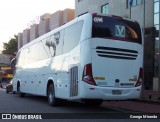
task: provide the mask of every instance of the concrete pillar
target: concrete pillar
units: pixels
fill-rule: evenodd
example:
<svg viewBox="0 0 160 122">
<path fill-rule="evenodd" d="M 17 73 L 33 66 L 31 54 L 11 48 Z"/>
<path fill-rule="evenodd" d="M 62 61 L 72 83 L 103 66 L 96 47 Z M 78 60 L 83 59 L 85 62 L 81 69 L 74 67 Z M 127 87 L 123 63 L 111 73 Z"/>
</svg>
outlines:
<svg viewBox="0 0 160 122">
<path fill-rule="evenodd" d="M 30 42 L 30 29 L 26 29 L 24 30 L 23 31 L 23 40 L 22 43 L 23 41 L 22 45 L 24 45 Z"/>
<path fill-rule="evenodd" d="M 47 13 L 43 15 L 42 14 L 41 18 L 38 29 L 38 32 L 39 36 L 40 36 L 50 31 L 49 28 L 49 23 L 51 14 Z"/>
<path fill-rule="evenodd" d="M 18 33 L 18 51 L 23 45 L 23 33 Z"/>
<path fill-rule="evenodd" d="M 144 48 L 144 89 L 147 90 L 152 90 L 153 88 L 153 84 L 154 68 L 154 58 L 155 42 L 155 28 L 153 27 L 149 28 L 146 28 L 145 31 Z"/>
<path fill-rule="evenodd" d="M 72 20 L 73 20 L 75 15 L 74 14 L 74 9 L 66 9 L 64 10 L 63 11 L 63 24 L 65 24 Z"/>
<path fill-rule="evenodd" d="M 57 11 L 51 15 L 49 25 L 50 30 L 52 30 L 63 25 L 63 12 L 61 11 Z"/>
<path fill-rule="evenodd" d="M 38 26 L 40 25 L 37 24 L 33 24 L 35 25 L 31 25 L 30 30 L 30 41 L 31 41 L 39 37 L 38 30 Z"/>
</svg>

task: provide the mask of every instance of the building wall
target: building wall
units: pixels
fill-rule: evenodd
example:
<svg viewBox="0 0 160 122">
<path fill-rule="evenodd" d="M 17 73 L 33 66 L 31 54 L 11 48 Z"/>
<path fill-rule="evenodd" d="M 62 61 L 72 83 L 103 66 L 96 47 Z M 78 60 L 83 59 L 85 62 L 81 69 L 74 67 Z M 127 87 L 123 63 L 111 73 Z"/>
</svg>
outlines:
<svg viewBox="0 0 160 122">
<path fill-rule="evenodd" d="M 154 7 L 153 0 L 146 0 L 145 3 L 145 13 L 144 10 L 144 4 L 136 5 L 138 6 L 131 7 L 131 17 L 134 21 L 135 20 L 139 22 L 141 26 L 144 26 L 144 12 L 145 14 L 145 27 L 153 27 L 153 13 Z M 117 1 L 113 0 L 110 0 L 110 4 L 109 2 L 110 6 L 109 5 L 110 9 L 110 14 L 122 16 L 128 18 L 130 18 L 130 8 L 127 8 L 127 0 L 121 0 Z"/>
<path fill-rule="evenodd" d="M 79 0 L 75 0 L 75 16 L 77 17 L 82 14 L 87 12 L 96 13 L 101 13 L 101 6 L 107 3 L 109 3 L 109 14 L 114 15 L 122 16 L 123 17 L 130 18 L 130 9 L 128 8 L 127 7 L 127 0 L 94 0 L 83 0 L 79 2 L 77 1 Z M 145 0 L 145 27 L 153 27 L 153 22 L 154 16 L 153 18 L 154 6 L 154 1 L 152 0 Z M 144 20 L 144 4 L 140 4 L 142 5 L 138 5 L 131 8 L 131 14 L 131 18 L 137 21 L 143 26 Z"/>
<path fill-rule="evenodd" d="M 94 12 L 101 13 L 101 7 L 100 6 L 109 2 L 109 0 L 81 0 L 79 3 L 78 0 L 75 0 L 75 17 L 77 17 L 82 14 L 87 12 L 96 13 Z"/>
<path fill-rule="evenodd" d="M 38 29 L 38 35 L 40 36 L 50 31 L 49 27 L 49 23 L 51 14 L 49 13 L 45 13 L 47 14 L 42 15 L 41 18 Z"/>
<path fill-rule="evenodd" d="M 153 88 L 157 90 L 158 88 L 160 91 L 160 30 L 159 32 L 160 28 L 160 19 L 159 15 L 160 17 L 160 11 L 159 13 L 160 9 L 160 0 L 154 0 L 155 4 L 154 2 L 155 6 L 154 4 L 155 7 L 154 12 L 154 25 L 156 29 L 155 44 L 155 55 L 154 70 L 154 85 L 155 87 Z"/>
<path fill-rule="evenodd" d="M 57 11 L 51 15 L 49 23 L 49 27 L 51 31 L 52 30 L 63 25 L 63 24 L 67 23 L 72 20 L 73 20 L 75 16 L 74 15 L 74 9 L 68 9 L 68 8 L 62 11 L 62 10 Z"/>
<path fill-rule="evenodd" d="M 24 45 L 33 40 L 39 37 L 40 36 L 41 36 L 54 29 L 61 26 L 66 23 L 70 21 L 75 17 L 74 13 L 74 9 L 64 9 L 66 10 L 62 10 L 56 11 L 56 12 L 52 14 L 48 13 L 43 14 L 40 18 L 40 20 L 39 24 L 34 24 L 30 26 L 30 30 L 29 28 L 24 30 L 23 33 L 19 33 L 18 36 L 18 49 L 19 49 Z"/>
<path fill-rule="evenodd" d="M 22 43 L 23 41 L 22 45 L 24 45 L 28 43 L 29 41 L 30 43 L 30 29 L 26 29 L 24 30 L 23 31 L 23 37 L 22 41 L 23 39 Z"/>
<path fill-rule="evenodd" d="M 145 34 L 144 39 L 145 37 L 144 41 L 145 39 L 144 46 L 144 61 L 143 65 L 144 81 L 144 89 L 147 90 L 151 90 L 153 89 L 153 85 L 154 69 L 154 58 L 155 40 L 154 42 L 155 38 L 155 28 L 153 27 L 149 27 L 151 28 L 145 28 Z"/>
<path fill-rule="evenodd" d="M 18 33 L 18 50 L 22 47 L 23 43 L 23 33 Z"/>
<path fill-rule="evenodd" d="M 31 25 L 30 30 L 30 41 L 31 41 L 39 37 L 38 30 L 38 26 L 40 25 L 37 24 L 33 24 L 35 25 Z"/>
<path fill-rule="evenodd" d="M 62 21 L 63 17 L 63 11 L 59 10 L 60 11 L 57 11 L 51 15 L 49 25 L 50 30 L 52 30 L 62 25 L 63 25 L 63 19 Z"/>
<path fill-rule="evenodd" d="M 73 20 L 75 16 L 74 17 L 75 12 L 74 14 L 74 9 L 67 9 L 63 10 L 63 16 L 62 21 L 63 19 L 63 24 L 67 23 L 72 20 Z"/>
</svg>

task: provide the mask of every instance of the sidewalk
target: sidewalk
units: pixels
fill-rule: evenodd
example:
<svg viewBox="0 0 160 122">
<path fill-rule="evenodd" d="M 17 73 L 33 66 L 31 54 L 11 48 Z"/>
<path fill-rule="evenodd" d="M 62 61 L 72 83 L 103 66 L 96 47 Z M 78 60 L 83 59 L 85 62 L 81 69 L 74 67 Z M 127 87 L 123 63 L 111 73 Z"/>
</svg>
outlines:
<svg viewBox="0 0 160 122">
<path fill-rule="evenodd" d="M 160 100 L 160 91 L 144 90 L 141 95 L 142 100 L 143 99 L 147 99 Z"/>
<path fill-rule="evenodd" d="M 105 102 L 101 105 L 108 107 L 111 107 L 121 109 L 127 110 L 135 112 L 150 113 L 159 113 L 160 115 L 160 104 L 158 105 L 159 104 L 150 103 L 135 101 L 123 101 L 115 102 L 117 101 L 113 101 L 111 102 Z"/>
<path fill-rule="evenodd" d="M 105 102 L 102 104 L 105 108 L 105 106 L 108 107 L 116 108 L 121 109 L 127 110 L 135 112 L 150 113 L 156 113 L 160 114 L 160 101 L 159 92 L 151 91 L 144 91 L 142 95 L 141 99 L 138 100 L 118 101 Z"/>
</svg>

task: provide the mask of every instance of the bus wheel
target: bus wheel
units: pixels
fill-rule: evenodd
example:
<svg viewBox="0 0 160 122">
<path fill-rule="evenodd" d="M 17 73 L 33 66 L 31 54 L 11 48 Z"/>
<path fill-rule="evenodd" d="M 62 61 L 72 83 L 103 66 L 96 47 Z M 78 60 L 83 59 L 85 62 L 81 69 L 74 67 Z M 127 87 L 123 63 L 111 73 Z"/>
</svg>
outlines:
<svg viewBox="0 0 160 122">
<path fill-rule="evenodd" d="M 102 100 L 84 100 L 85 104 L 89 106 L 100 106 L 102 104 Z"/>
<path fill-rule="evenodd" d="M 17 87 L 17 91 L 19 95 L 19 97 L 24 97 L 25 95 L 25 93 L 22 93 L 20 90 L 20 84 L 18 84 Z"/>
<path fill-rule="evenodd" d="M 48 101 L 51 106 L 56 106 L 57 104 L 57 98 L 55 98 L 55 94 L 54 85 L 52 84 L 50 84 L 48 88 L 47 93 Z"/>
<path fill-rule="evenodd" d="M 6 89 L 6 93 L 9 93 L 8 89 L 7 91 Z"/>
</svg>

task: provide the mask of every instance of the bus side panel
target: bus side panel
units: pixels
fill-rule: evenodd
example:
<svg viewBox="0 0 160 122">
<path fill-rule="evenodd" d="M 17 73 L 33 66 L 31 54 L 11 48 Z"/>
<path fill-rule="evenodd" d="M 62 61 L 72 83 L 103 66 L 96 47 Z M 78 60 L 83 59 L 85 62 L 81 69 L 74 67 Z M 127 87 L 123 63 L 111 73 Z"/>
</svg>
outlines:
<svg viewBox="0 0 160 122">
<path fill-rule="evenodd" d="M 78 89 L 79 83 L 79 79 L 82 78 L 78 76 L 80 76 L 79 73 L 80 57 L 80 45 L 76 46 L 70 53 L 69 68 L 69 85 L 68 83 L 69 87 L 70 99 L 77 99 L 79 96 L 78 97 L 79 93 L 78 91 L 79 87 Z"/>
<path fill-rule="evenodd" d="M 54 67 L 58 66 L 56 70 L 58 70 L 57 73 L 57 79 L 56 84 L 55 88 L 56 87 L 55 91 L 56 95 L 57 98 L 68 99 L 69 97 L 69 87 L 68 89 L 69 85 L 68 84 L 69 82 L 68 77 L 69 79 L 68 75 L 69 76 L 68 70 L 69 54 L 63 54 L 65 55 L 61 55 L 59 58 L 59 61 L 56 57 L 57 63 L 55 60 L 56 64 L 55 62 L 56 66 Z"/>
<path fill-rule="evenodd" d="M 79 97 L 82 98 L 84 97 L 86 93 L 85 94 L 86 91 L 84 89 L 85 85 L 84 87 L 84 83 L 80 83 L 85 81 L 82 81 L 82 76 L 84 68 L 85 65 L 91 63 L 91 39 L 87 39 L 85 40 L 84 41 L 80 43 L 80 71 L 79 75 L 80 73 L 79 78 L 79 83 L 80 81 L 79 86 Z"/>
<path fill-rule="evenodd" d="M 16 69 L 15 74 L 13 78 L 13 83 L 12 81 L 13 85 L 13 91 L 17 92 L 17 82 L 21 80 L 19 79 L 20 77 L 20 69 L 17 68 L 17 71 Z"/>
</svg>

